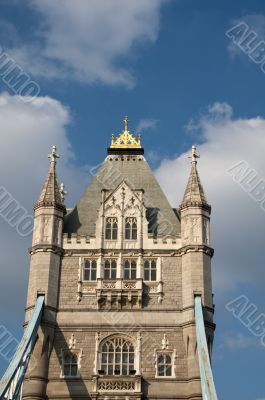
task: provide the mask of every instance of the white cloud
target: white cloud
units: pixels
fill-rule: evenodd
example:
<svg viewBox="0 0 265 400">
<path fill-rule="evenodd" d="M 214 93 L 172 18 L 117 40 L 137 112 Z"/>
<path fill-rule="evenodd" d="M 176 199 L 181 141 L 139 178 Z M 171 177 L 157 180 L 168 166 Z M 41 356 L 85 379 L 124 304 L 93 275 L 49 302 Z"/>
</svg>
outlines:
<svg viewBox="0 0 265 400">
<path fill-rule="evenodd" d="M 236 351 L 243 350 L 251 348 L 259 348 L 262 346 L 259 340 L 259 338 L 255 337 L 246 336 L 240 333 L 228 333 L 223 335 L 221 339 L 222 347 L 227 349 L 228 350 Z"/>
<path fill-rule="evenodd" d="M 221 335 L 219 336 L 213 352 L 213 359 L 215 363 L 224 360 L 225 354 L 232 352 L 230 351 L 237 352 L 249 350 L 264 350 L 263 346 L 261 343 L 259 338 L 252 336 L 247 336 L 241 333 L 229 332 L 221 333 Z"/>
<path fill-rule="evenodd" d="M 265 178 L 265 160 L 264 156 L 265 140 L 265 119 L 258 117 L 247 119 L 233 119 L 230 105 L 215 103 L 203 117 L 194 125 L 201 130 L 200 142 L 204 142 L 197 147 L 201 157 L 198 163 L 198 167 L 201 178 L 209 203 L 213 205 L 212 214 L 212 244 L 216 251 L 213 260 L 213 269 L 214 291 L 220 294 L 227 290 L 236 288 L 240 283 L 258 285 L 262 283 L 265 277 L 264 266 L 264 212 L 260 207 L 227 173 L 227 169 L 242 160 L 246 160 L 248 164 L 258 172 L 259 178 Z M 169 198 L 173 206 L 178 206 L 181 201 L 190 170 L 190 164 L 187 158 L 188 154 L 183 154 L 176 159 L 172 160 L 164 160 L 156 171 L 156 175 Z"/>
<path fill-rule="evenodd" d="M 140 132 L 148 130 L 153 130 L 157 128 L 158 120 L 150 118 L 144 118 L 139 121 L 139 122 L 136 129 L 137 132 Z"/>
<path fill-rule="evenodd" d="M 135 83 L 135 78 L 130 67 L 128 67 L 128 59 L 125 64 L 124 58 L 131 59 L 136 46 L 142 45 L 148 42 L 153 42 L 157 39 L 159 28 L 159 9 L 166 0 L 143 0 L 139 1 L 123 0 L 110 0 L 103 2 L 96 0 L 85 1 L 81 0 L 66 0 L 62 1 L 46 0 L 28 0 L 28 4 L 38 13 L 41 19 L 41 29 L 31 38 L 31 42 L 26 44 L 21 43 L 9 50 L 14 59 L 28 71 L 36 75 L 48 78 L 68 78 L 87 83 L 100 82 L 111 85 L 121 84 L 131 88 Z"/>
</svg>

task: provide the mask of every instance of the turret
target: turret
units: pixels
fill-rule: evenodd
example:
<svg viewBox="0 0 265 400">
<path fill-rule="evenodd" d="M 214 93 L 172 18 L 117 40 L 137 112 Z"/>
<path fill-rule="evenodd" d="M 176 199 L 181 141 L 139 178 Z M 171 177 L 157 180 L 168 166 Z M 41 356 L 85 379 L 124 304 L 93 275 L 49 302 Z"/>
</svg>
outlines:
<svg viewBox="0 0 265 400">
<path fill-rule="evenodd" d="M 41 326 L 38 331 L 38 338 L 33 353 L 24 383 L 23 395 L 23 399 L 31 400 L 35 399 L 44 400 L 46 397 L 46 387 L 48 380 L 48 372 L 49 356 L 53 341 L 58 299 L 58 294 L 60 270 L 62 251 L 62 238 L 63 220 L 66 210 L 64 204 L 64 197 L 66 193 L 63 186 L 59 189 L 56 174 L 56 161 L 59 157 L 56 152 L 56 148 L 54 145 L 50 157 L 50 169 L 38 199 L 34 207 L 35 216 L 34 221 L 34 231 L 32 243 L 30 250 L 30 266 L 29 281 L 26 314 L 26 323 L 29 319 L 33 308 L 36 302 L 37 297 L 41 294 L 45 296 L 45 308 Z"/>
<path fill-rule="evenodd" d="M 62 240 L 63 218 L 66 210 L 63 202 L 65 194 L 64 187 L 59 188 L 56 175 L 56 161 L 59 157 L 56 153 L 56 147 L 53 146 L 51 155 L 49 155 L 50 161 L 50 169 L 38 199 L 34 207 L 35 216 L 34 221 L 34 231 L 31 250 L 30 248 L 31 261 L 29 283 L 27 307 L 32 307 L 35 303 L 37 295 L 41 293 L 45 295 L 45 305 L 56 309 L 57 305 L 57 295 L 59 278 L 60 258 L 62 251 Z"/>
<path fill-rule="evenodd" d="M 212 307 L 211 263 L 211 257 L 213 252 L 210 246 L 210 227 L 209 229 L 211 208 L 207 201 L 199 176 L 197 169 L 197 161 L 198 155 L 193 145 L 191 157 L 191 170 L 187 185 L 181 206 L 181 231 L 182 243 L 185 253 L 182 260 L 183 268 L 183 308 L 194 306 L 194 294 L 201 294 L 204 306 Z"/>
<path fill-rule="evenodd" d="M 211 259 L 213 252 L 210 246 L 210 227 L 209 229 L 211 208 L 207 201 L 199 176 L 197 168 L 197 160 L 199 157 L 195 146 L 192 146 L 191 161 L 191 171 L 180 208 L 181 212 L 182 262 L 182 287 L 183 309 L 186 310 L 186 324 L 184 330 L 184 341 L 187 347 L 189 376 L 194 377 L 199 374 L 198 363 L 196 352 L 196 336 L 194 316 L 194 299 L 195 295 L 201 295 L 206 325 L 207 337 L 210 353 L 212 345 L 214 328 L 213 319 L 212 289 L 211 266 Z"/>
</svg>

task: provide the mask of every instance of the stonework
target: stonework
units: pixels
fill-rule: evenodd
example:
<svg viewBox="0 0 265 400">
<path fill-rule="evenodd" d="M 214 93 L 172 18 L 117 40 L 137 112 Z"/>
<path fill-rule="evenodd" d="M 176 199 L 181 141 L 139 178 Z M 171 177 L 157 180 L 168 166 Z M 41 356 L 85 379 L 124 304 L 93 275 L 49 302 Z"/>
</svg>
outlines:
<svg viewBox="0 0 265 400">
<path fill-rule="evenodd" d="M 194 150 L 191 173 L 180 209 L 172 209 L 146 162 L 139 140 L 136 148 L 125 148 L 120 140 L 118 149 L 114 142 L 105 161 L 95 176 L 86 193 L 74 209 L 66 210 L 64 203 L 65 190 L 61 195 L 56 175 L 56 149 L 52 150 L 50 171 L 35 207 L 35 227 L 32 246 L 30 250 L 31 259 L 26 318 L 28 322 L 38 294 L 45 294 L 45 311 L 38 338 L 23 387 L 23 399 L 143 399 L 202 399 L 196 345 L 194 310 L 194 296 L 200 293 L 203 302 L 209 351 L 212 347 L 214 330 L 211 276 L 211 259 L 213 252 L 210 246 L 210 207 L 207 203 L 198 175 Z"/>
</svg>

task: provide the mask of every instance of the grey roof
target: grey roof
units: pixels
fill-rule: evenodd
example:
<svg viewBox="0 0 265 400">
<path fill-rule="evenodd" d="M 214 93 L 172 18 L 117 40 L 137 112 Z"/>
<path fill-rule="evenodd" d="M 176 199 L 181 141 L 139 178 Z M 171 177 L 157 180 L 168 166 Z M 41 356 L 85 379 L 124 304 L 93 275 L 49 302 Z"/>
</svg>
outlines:
<svg viewBox="0 0 265 400">
<path fill-rule="evenodd" d="M 63 205 L 56 176 L 56 172 L 55 168 L 56 162 L 52 161 L 51 162 L 49 172 L 47 176 L 43 186 L 39 197 L 35 205 L 35 208 L 43 206 L 57 206 L 60 208 L 64 208 L 64 203 Z"/>
<path fill-rule="evenodd" d="M 181 206 L 183 207 L 188 206 L 192 204 L 197 204 L 208 205 L 207 201 L 199 176 L 197 169 L 196 162 L 192 162 L 192 165 L 190 174 L 186 188 Z"/>
<path fill-rule="evenodd" d="M 149 224 L 148 230 L 155 235 L 160 236 L 175 236 L 180 234 L 180 222 L 177 214 L 171 207 L 166 197 L 148 165 L 146 161 L 143 157 L 130 155 L 118 156 L 113 155 L 106 158 L 106 159 L 97 172 L 87 190 L 73 210 L 69 214 L 65 216 L 64 233 L 74 233 L 81 235 L 95 236 L 95 228 L 97 217 L 97 212 L 101 204 L 101 189 L 114 191 L 120 183 L 124 181 L 134 190 L 144 190 L 144 202 L 147 209 L 147 217 Z"/>
</svg>

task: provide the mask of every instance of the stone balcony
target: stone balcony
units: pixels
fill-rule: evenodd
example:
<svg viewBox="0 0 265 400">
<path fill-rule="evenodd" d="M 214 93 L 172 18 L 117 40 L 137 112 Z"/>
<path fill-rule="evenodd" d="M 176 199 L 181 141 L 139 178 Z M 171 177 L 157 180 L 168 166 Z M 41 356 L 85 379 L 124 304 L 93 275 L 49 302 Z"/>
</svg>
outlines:
<svg viewBox="0 0 265 400">
<path fill-rule="evenodd" d="M 137 309 L 141 308 L 142 303 L 143 289 L 143 284 L 142 279 L 130 280 L 117 279 L 113 280 L 107 280 L 99 279 L 97 282 L 96 291 L 99 309 Z"/>
<path fill-rule="evenodd" d="M 97 376 L 99 375 L 93 377 L 94 392 L 101 394 L 116 394 L 114 395 L 124 394 L 122 395 L 129 394 L 127 395 L 137 394 L 141 395 L 141 376 L 137 375 L 131 376 Z"/>
</svg>

